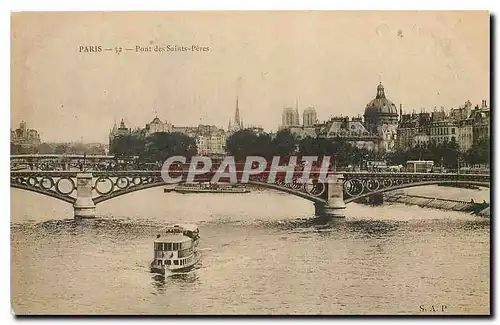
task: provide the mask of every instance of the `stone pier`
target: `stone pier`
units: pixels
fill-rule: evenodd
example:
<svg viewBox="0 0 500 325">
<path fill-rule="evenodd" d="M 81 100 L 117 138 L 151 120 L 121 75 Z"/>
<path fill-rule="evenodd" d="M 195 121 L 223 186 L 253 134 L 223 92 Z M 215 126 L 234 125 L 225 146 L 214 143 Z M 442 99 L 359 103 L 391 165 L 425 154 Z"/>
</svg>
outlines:
<svg viewBox="0 0 500 325">
<path fill-rule="evenodd" d="M 327 186 L 325 198 L 327 202 L 326 204 L 320 203 L 315 203 L 315 212 L 316 216 L 336 218 L 344 218 L 345 216 L 344 211 L 346 207 L 343 198 L 343 175 L 335 175 L 336 180 L 333 182 L 328 184 Z"/>
<path fill-rule="evenodd" d="M 76 201 L 73 206 L 74 208 L 74 218 L 95 218 L 95 206 L 94 202 L 92 198 L 92 179 L 93 177 L 91 173 L 77 173 L 77 196 Z"/>
</svg>

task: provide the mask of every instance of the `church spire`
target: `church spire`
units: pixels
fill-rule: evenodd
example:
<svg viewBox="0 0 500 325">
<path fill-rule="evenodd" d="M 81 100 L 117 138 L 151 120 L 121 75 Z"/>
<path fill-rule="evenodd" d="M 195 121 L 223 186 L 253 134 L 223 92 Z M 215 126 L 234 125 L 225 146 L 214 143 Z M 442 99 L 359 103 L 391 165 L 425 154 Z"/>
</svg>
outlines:
<svg viewBox="0 0 500 325">
<path fill-rule="evenodd" d="M 238 97 L 237 95 L 236 102 L 236 106 L 235 119 L 235 123 L 237 126 L 241 126 L 240 117 L 239 107 L 238 102 Z"/>
</svg>

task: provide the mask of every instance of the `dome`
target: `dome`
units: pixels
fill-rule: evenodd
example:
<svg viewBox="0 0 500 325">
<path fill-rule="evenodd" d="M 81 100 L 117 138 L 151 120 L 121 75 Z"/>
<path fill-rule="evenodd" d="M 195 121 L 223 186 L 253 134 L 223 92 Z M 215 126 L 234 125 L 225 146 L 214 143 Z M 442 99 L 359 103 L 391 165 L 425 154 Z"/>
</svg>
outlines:
<svg viewBox="0 0 500 325">
<path fill-rule="evenodd" d="M 391 115 L 398 116 L 397 108 L 393 102 L 386 98 L 383 85 L 380 83 L 377 88 L 377 94 L 375 98 L 368 103 L 365 109 L 365 116 L 387 115 Z"/>
<path fill-rule="evenodd" d="M 152 121 L 151 123 L 154 124 L 160 124 L 162 123 L 160 119 L 156 116 Z"/>
</svg>

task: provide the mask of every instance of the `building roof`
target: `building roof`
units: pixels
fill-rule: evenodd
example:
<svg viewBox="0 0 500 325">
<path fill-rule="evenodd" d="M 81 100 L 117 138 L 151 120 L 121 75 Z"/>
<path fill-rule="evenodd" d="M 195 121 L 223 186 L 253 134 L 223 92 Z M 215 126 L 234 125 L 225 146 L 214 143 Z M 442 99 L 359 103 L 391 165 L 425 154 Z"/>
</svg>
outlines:
<svg viewBox="0 0 500 325">
<path fill-rule="evenodd" d="M 161 234 L 160 237 L 156 238 L 154 242 L 157 243 L 181 243 L 188 242 L 192 241 L 192 239 L 186 236 L 185 236 L 181 233 L 176 233 L 174 234 Z"/>
<path fill-rule="evenodd" d="M 365 112 L 364 116 L 371 116 L 369 117 L 380 115 L 391 115 L 398 116 L 397 108 L 393 102 L 386 98 L 383 85 L 380 83 L 377 87 L 377 96 L 366 105 Z"/>
</svg>

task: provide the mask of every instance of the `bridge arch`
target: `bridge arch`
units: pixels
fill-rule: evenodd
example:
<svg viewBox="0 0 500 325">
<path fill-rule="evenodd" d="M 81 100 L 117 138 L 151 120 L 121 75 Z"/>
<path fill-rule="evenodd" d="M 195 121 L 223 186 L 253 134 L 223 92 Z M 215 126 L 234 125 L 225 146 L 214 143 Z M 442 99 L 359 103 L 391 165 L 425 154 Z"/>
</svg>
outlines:
<svg viewBox="0 0 500 325">
<path fill-rule="evenodd" d="M 120 196 L 134 192 L 161 186 L 170 185 L 161 180 L 162 181 L 152 182 L 145 184 L 134 186 L 129 187 L 125 189 L 121 190 L 114 191 L 108 194 L 102 195 L 93 199 L 95 204 L 101 203 Z M 293 195 L 297 196 L 315 203 L 326 203 L 326 201 L 322 198 L 283 186 L 267 183 L 255 181 L 249 181 L 248 184 L 253 185 L 259 187 L 270 189 L 287 193 Z M 201 183 L 204 180 L 200 180 Z"/>
<path fill-rule="evenodd" d="M 72 204 L 74 204 L 76 200 L 75 198 L 68 196 L 62 195 L 54 191 L 47 190 L 43 190 L 39 188 L 25 185 L 23 184 L 10 184 L 11 188 L 15 188 L 32 192 L 51 197 Z"/>
<path fill-rule="evenodd" d="M 361 199 L 372 195 L 386 192 L 406 188 L 424 186 L 430 185 L 445 184 L 456 184 L 473 185 L 483 187 L 490 187 L 490 182 L 468 181 L 460 181 L 452 180 L 454 181 L 438 180 L 434 180 L 432 181 L 427 181 L 411 183 L 407 183 L 399 185 L 381 189 L 374 191 L 365 193 L 361 195 L 344 199 L 345 205 L 359 199 Z"/>
</svg>

